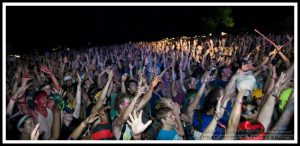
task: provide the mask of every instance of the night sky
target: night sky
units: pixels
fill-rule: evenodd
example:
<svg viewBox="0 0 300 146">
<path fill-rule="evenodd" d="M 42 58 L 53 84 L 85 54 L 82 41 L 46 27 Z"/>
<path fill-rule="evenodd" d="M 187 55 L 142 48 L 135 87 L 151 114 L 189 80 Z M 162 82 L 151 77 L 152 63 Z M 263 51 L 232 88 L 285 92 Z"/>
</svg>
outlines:
<svg viewBox="0 0 300 146">
<path fill-rule="evenodd" d="M 143 6 L 135 7 L 113 6 L 95 6 L 91 7 L 75 6 L 62 6 L 58 7 L 48 6 L 8 6 L 6 9 L 6 36 L 8 48 L 22 50 L 19 52 L 28 52 L 28 49 L 49 49 L 59 45 L 66 45 L 74 49 L 87 45 L 87 42 L 91 42 L 94 45 L 107 45 L 121 43 L 125 43 L 129 41 L 145 41 L 158 40 L 167 37 L 174 37 L 184 35 L 192 36 L 206 31 L 203 26 L 202 17 L 208 17 L 215 12 L 216 7 L 199 6 L 185 7 L 147 7 Z M 263 7 L 237 6 L 232 8 L 232 16 L 234 20 L 236 29 L 246 27 L 250 29 L 255 28 L 266 30 L 271 26 L 289 18 L 293 18 L 293 7 L 277 7 L 273 6 Z"/>
</svg>

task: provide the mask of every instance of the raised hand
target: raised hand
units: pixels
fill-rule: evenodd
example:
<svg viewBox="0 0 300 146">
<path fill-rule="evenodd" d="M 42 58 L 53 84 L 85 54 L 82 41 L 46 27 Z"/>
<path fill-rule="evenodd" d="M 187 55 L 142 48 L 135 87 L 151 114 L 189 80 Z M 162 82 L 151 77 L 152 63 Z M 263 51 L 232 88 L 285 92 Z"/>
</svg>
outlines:
<svg viewBox="0 0 300 146">
<path fill-rule="evenodd" d="M 145 86 L 141 86 L 139 87 L 138 88 L 137 95 L 136 96 L 137 98 L 141 96 L 142 94 L 146 93 L 146 91 L 147 87 Z"/>
<path fill-rule="evenodd" d="M 174 115 L 175 114 L 176 115 L 180 115 L 181 111 L 180 110 L 180 106 L 177 102 L 176 104 L 175 102 L 174 107 L 172 107 Z"/>
<path fill-rule="evenodd" d="M 154 79 L 151 84 L 152 87 L 156 87 L 159 82 L 161 82 L 161 77 L 160 76 L 156 76 L 155 78 L 154 76 Z"/>
<path fill-rule="evenodd" d="M 130 61 L 129 66 L 129 67 L 131 71 L 134 67 L 134 64 L 133 66 L 131 62 Z"/>
<path fill-rule="evenodd" d="M 111 67 L 107 67 L 106 72 L 108 75 L 109 79 L 112 79 L 113 75 L 113 71 Z"/>
<path fill-rule="evenodd" d="M 24 84 L 27 85 L 28 81 L 32 79 L 31 77 L 23 77 L 21 83 L 23 86 Z"/>
<path fill-rule="evenodd" d="M 52 73 L 52 72 L 46 65 L 42 65 L 40 68 L 40 71 L 49 75 L 53 74 Z"/>
<path fill-rule="evenodd" d="M 221 115 L 221 110 L 223 102 L 222 103 L 224 96 L 224 92 L 221 92 L 221 95 L 218 99 L 218 101 L 215 112 L 215 115 L 217 119 L 219 119 L 224 115 Z"/>
<path fill-rule="evenodd" d="M 81 84 L 82 82 L 82 80 L 79 74 L 77 72 L 77 78 L 78 84 Z"/>
<path fill-rule="evenodd" d="M 22 86 L 18 88 L 18 89 L 11 98 L 14 100 L 18 100 L 16 99 L 20 100 L 21 98 L 21 96 L 22 98 L 24 94 L 27 89 L 28 89 L 29 85 L 25 84 L 22 85 Z"/>
<path fill-rule="evenodd" d="M 68 58 L 65 56 L 63 59 L 63 63 L 65 64 L 68 63 Z"/>
<path fill-rule="evenodd" d="M 83 122 L 85 123 L 83 124 L 90 124 L 97 120 L 97 119 L 101 119 L 100 118 L 97 113 L 98 112 L 94 113 L 93 113 L 88 116 Z"/>
<path fill-rule="evenodd" d="M 277 54 L 277 49 L 274 49 L 273 51 L 269 53 L 269 56 L 273 56 L 271 55 Z"/>
<path fill-rule="evenodd" d="M 122 75 L 122 82 L 125 82 L 128 76 L 128 74 L 126 73 Z"/>
<path fill-rule="evenodd" d="M 141 110 L 139 114 L 139 116 L 137 116 L 137 113 L 135 109 L 133 112 L 133 117 L 131 113 L 129 114 L 130 120 L 127 120 L 127 122 L 131 127 L 132 131 L 134 135 L 139 135 L 143 132 L 144 132 L 147 127 L 151 124 L 152 120 L 147 121 L 147 122 L 145 125 L 142 121 L 142 115 L 143 111 Z"/>
<path fill-rule="evenodd" d="M 38 140 L 39 134 L 40 136 L 39 128 L 40 124 L 36 124 L 36 125 L 32 132 L 31 131 L 30 139 L 33 140 Z"/>
<path fill-rule="evenodd" d="M 147 65 L 149 62 L 149 56 L 146 56 L 145 58 L 144 65 Z"/>
</svg>

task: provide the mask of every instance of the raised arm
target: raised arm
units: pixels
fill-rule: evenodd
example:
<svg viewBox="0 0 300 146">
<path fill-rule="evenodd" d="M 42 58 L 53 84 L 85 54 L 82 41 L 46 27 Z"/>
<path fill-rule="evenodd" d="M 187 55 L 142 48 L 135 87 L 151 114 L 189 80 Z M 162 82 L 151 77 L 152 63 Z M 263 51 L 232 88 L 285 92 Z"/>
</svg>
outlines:
<svg viewBox="0 0 300 146">
<path fill-rule="evenodd" d="M 124 93 L 125 95 L 126 91 L 125 82 L 128 76 L 126 73 L 122 75 L 121 89 L 121 93 Z"/>
<path fill-rule="evenodd" d="M 155 87 L 157 86 L 158 82 L 162 81 L 160 80 L 162 79 L 158 76 L 156 76 L 152 82 L 150 86 L 150 87 L 146 93 L 142 98 L 138 104 L 136 108 L 137 111 L 141 110 L 150 100 L 152 96 L 151 96 Z"/>
<path fill-rule="evenodd" d="M 82 132 L 87 125 L 88 124 L 93 123 L 97 119 L 100 117 L 96 114 L 98 113 L 93 113 L 91 114 L 82 122 L 81 123 L 71 134 L 69 137 L 69 139 L 73 140 L 77 140 L 80 136 Z"/>
<path fill-rule="evenodd" d="M 284 84 L 283 84 L 285 81 L 284 76 L 285 78 L 285 73 L 282 72 L 279 78 L 271 92 L 267 98 L 266 102 L 264 103 L 262 108 L 260 112 L 259 113 L 258 117 L 258 121 L 260 121 L 264 127 L 265 129 L 265 133 L 268 128 L 271 121 L 271 119 L 275 104 L 276 103 L 275 98 L 279 96 L 280 92 L 284 87 Z"/>
<path fill-rule="evenodd" d="M 77 75 L 78 81 L 76 95 L 75 102 L 76 106 L 75 104 L 75 109 L 73 113 L 73 117 L 77 118 L 78 119 L 80 115 L 81 99 L 81 85 L 82 81 L 80 76 L 79 75 L 78 73 Z"/>
<path fill-rule="evenodd" d="M 287 68 L 289 68 L 291 65 L 291 63 L 289 59 L 280 51 L 279 50 L 279 54 L 281 58 L 285 63 Z"/>
<path fill-rule="evenodd" d="M 224 97 L 224 94 L 222 94 L 220 98 L 219 96 L 218 102 L 216 108 L 215 114 L 212 120 L 208 126 L 202 134 L 200 138 L 200 139 L 211 140 L 214 133 L 215 133 L 215 128 L 216 130 L 217 123 L 219 120 L 223 115 L 225 110 L 224 111 L 224 106 L 225 108 L 229 100 L 225 100 L 224 104 L 223 105 L 222 101 Z"/>
<path fill-rule="evenodd" d="M 42 65 L 40 69 L 41 71 L 42 72 L 48 74 L 50 77 L 55 89 L 58 91 L 62 90 L 61 89 L 61 88 L 55 76 L 52 72 L 52 71 L 49 70 L 47 66 L 43 65 Z"/>
<path fill-rule="evenodd" d="M 22 99 L 20 98 L 25 98 L 24 95 L 25 91 L 27 90 L 29 86 L 25 84 L 24 83 L 21 87 L 20 86 L 11 98 L 10 96 L 10 99 L 6 109 L 6 113 L 10 115 L 12 115 L 13 108 L 15 104 L 15 102 L 18 102 L 16 101 Z"/>
<path fill-rule="evenodd" d="M 172 80 L 171 87 L 172 91 L 171 94 L 172 92 L 172 97 L 176 97 L 177 93 L 175 86 L 176 79 L 175 74 L 175 52 L 173 52 L 172 55 Z"/>
<path fill-rule="evenodd" d="M 243 97 L 246 91 L 247 90 L 242 90 L 241 92 L 240 90 L 236 98 L 236 101 L 232 109 L 228 123 L 228 127 L 225 134 L 224 139 L 227 140 L 233 140 L 235 136 L 238 126 L 240 120 L 243 100 Z"/>
<path fill-rule="evenodd" d="M 103 101 L 105 101 L 105 100 L 109 86 L 112 81 L 113 75 L 113 71 L 111 68 L 106 70 L 108 72 L 106 72 L 108 75 L 108 80 L 105 86 L 102 91 L 99 99 L 98 100 L 98 101 L 95 106 L 95 109 L 91 110 L 94 111 L 94 112 L 98 110 L 99 110 L 102 105 L 104 104 Z"/>
<path fill-rule="evenodd" d="M 147 122 L 145 125 L 142 121 L 142 115 L 143 111 L 142 110 L 139 112 L 139 116 L 137 116 L 137 114 L 136 110 L 134 110 L 132 115 L 131 113 L 129 116 L 130 118 L 130 122 L 128 119 L 127 122 L 132 128 L 133 136 L 134 140 L 139 140 L 141 139 L 141 135 L 151 123 L 153 121 L 151 120 L 147 121 Z"/>
<path fill-rule="evenodd" d="M 267 132 L 269 133 L 266 137 L 266 139 L 275 139 L 276 137 L 283 136 L 284 132 L 287 132 L 285 131 L 281 131 L 287 129 L 288 125 L 290 122 L 290 121 L 294 115 L 294 94 L 291 94 L 291 95 L 288 100 L 287 105 L 286 103 L 285 108 L 279 119 L 274 126 L 270 131 Z"/>
<path fill-rule="evenodd" d="M 207 83 L 211 78 L 209 74 L 211 72 L 204 74 L 205 75 L 204 79 L 204 83 L 203 81 L 201 88 L 198 91 L 194 99 L 190 105 L 188 106 L 187 110 L 187 114 L 191 121 L 193 118 L 194 110 L 197 106 L 198 105 L 201 98 L 203 94 Z"/>
</svg>

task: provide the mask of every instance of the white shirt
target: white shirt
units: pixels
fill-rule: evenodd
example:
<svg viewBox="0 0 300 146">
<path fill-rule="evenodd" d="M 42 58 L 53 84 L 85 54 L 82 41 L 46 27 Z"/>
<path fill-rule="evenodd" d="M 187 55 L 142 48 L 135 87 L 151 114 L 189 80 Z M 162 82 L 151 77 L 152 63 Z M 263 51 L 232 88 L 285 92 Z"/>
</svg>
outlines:
<svg viewBox="0 0 300 146">
<path fill-rule="evenodd" d="M 47 113 L 47 117 L 45 117 L 38 112 L 37 111 L 38 119 L 38 123 L 40 124 L 39 129 L 41 134 L 42 132 L 43 131 L 45 132 L 43 138 L 45 140 L 49 140 L 49 139 L 51 135 L 51 130 L 53 122 L 53 115 L 51 110 L 47 108 L 46 107 Z"/>
</svg>

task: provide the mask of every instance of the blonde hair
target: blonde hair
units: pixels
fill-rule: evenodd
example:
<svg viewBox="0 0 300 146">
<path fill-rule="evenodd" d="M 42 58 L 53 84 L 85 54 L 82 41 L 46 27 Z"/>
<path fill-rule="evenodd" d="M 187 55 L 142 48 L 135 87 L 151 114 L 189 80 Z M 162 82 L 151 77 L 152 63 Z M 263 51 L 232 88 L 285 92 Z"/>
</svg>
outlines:
<svg viewBox="0 0 300 146">
<path fill-rule="evenodd" d="M 157 110 L 161 108 L 168 107 L 169 109 L 169 107 L 166 102 L 167 102 L 168 99 L 172 100 L 170 99 L 172 98 L 167 97 L 163 97 L 158 100 L 156 105 L 155 108 Z"/>
</svg>

